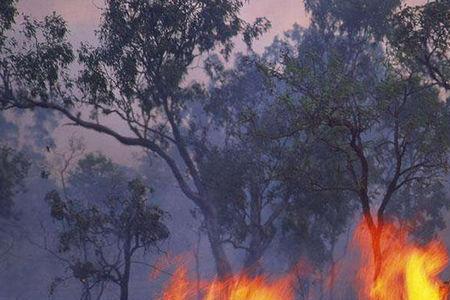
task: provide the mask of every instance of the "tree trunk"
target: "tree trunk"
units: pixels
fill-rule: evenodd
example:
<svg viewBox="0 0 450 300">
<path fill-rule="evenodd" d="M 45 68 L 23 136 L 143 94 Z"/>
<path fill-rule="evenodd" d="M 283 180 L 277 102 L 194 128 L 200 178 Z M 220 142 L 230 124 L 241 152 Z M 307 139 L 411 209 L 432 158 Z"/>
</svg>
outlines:
<svg viewBox="0 0 450 300">
<path fill-rule="evenodd" d="M 252 181 L 250 184 L 250 201 L 250 241 L 246 256 L 244 260 L 244 270 L 251 276 L 256 276 L 262 273 L 262 266 L 260 261 L 264 253 L 274 236 L 273 231 L 269 232 L 262 223 L 261 213 L 263 208 L 262 201 L 261 189 L 257 181 Z"/>
<path fill-rule="evenodd" d="M 200 256 L 199 258 L 200 247 L 202 234 L 200 229 L 199 229 L 197 235 L 198 233 L 196 244 L 194 251 L 195 264 L 196 278 L 196 286 L 197 300 L 201 300 L 201 285 L 200 287 L 201 282 L 200 263 Z"/>
<path fill-rule="evenodd" d="M 128 282 L 121 283 L 120 290 L 120 300 L 128 300 Z"/>
<path fill-rule="evenodd" d="M 251 234 L 251 239 L 247 253 L 244 260 L 244 268 L 247 273 L 251 276 L 256 276 L 261 274 L 263 270 L 261 263 L 261 259 L 271 241 L 274 236 L 262 236 L 265 234 L 261 232 L 262 228 L 256 228 Z"/>
<path fill-rule="evenodd" d="M 129 283 L 131 267 L 131 255 L 132 257 L 131 248 L 131 239 L 127 238 L 124 245 L 124 269 L 120 282 L 120 300 L 128 300 L 129 288 Z"/>
<path fill-rule="evenodd" d="M 257 276 L 261 274 L 263 272 L 263 268 L 261 264 L 261 258 L 264 251 L 265 250 L 255 249 L 250 249 L 247 253 L 247 254 L 244 260 L 244 268 L 248 275 L 254 277 L 252 276 Z"/>
<path fill-rule="evenodd" d="M 373 233 L 371 233 L 372 237 L 372 248 L 374 259 L 374 264 L 375 268 L 374 273 L 374 280 L 375 282 L 378 278 L 381 272 L 382 268 L 382 263 L 381 242 L 381 232 L 382 232 L 381 228 L 377 227 L 376 227 Z"/>
<path fill-rule="evenodd" d="M 370 212 L 366 211 L 364 215 L 369 232 L 371 236 L 371 241 L 372 251 L 374 263 L 374 276 L 373 280 L 376 281 L 381 273 L 382 267 L 382 261 L 381 242 L 382 228 L 383 228 L 381 224 L 375 224 Z"/>
<path fill-rule="evenodd" d="M 216 218 L 209 215 L 205 215 L 206 226 L 208 238 L 216 266 L 217 274 L 220 279 L 226 279 L 232 276 L 232 269 L 224 249 L 223 244 L 220 237 L 220 232 L 218 223 Z"/>
</svg>

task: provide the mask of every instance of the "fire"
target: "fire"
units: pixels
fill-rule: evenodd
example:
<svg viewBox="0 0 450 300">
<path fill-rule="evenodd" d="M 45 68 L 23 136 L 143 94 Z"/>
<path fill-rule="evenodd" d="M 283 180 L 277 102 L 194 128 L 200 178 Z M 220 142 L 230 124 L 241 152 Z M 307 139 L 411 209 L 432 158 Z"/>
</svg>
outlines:
<svg viewBox="0 0 450 300">
<path fill-rule="evenodd" d="M 411 252 L 406 265 L 406 276 L 405 280 L 406 282 L 408 299 L 414 300 L 423 299 L 439 300 L 444 298 L 442 287 L 439 281 L 435 279 L 442 270 L 443 264 L 447 259 L 445 255 L 440 251 L 438 247 L 432 247 L 425 250 L 416 250 Z"/>
<path fill-rule="evenodd" d="M 189 279 L 187 269 L 183 267 L 177 270 L 159 300 L 191 300 L 195 299 L 210 300 L 294 300 L 292 284 L 292 279 L 290 275 L 277 279 L 273 281 L 269 281 L 267 277 L 261 276 L 251 277 L 245 274 L 242 274 L 226 280 L 214 280 L 210 282 L 203 282 L 199 283 Z"/>
<path fill-rule="evenodd" d="M 448 258 L 446 250 L 443 244 L 438 241 L 433 241 L 424 246 L 418 245 L 411 240 L 409 232 L 404 229 L 398 229 L 393 224 L 386 225 L 383 232 L 382 245 L 384 244 L 382 269 L 378 277 L 374 280 L 374 264 L 371 253 L 372 254 L 369 233 L 363 225 L 359 226 L 356 233 L 356 240 L 361 253 L 361 266 L 359 270 L 360 296 L 361 299 L 377 300 L 389 300 L 393 299 L 406 300 L 443 300 L 448 298 L 448 289 L 439 278 L 439 274 L 444 270 L 448 262 Z"/>
<path fill-rule="evenodd" d="M 371 235 L 362 221 L 354 233 L 353 245 L 359 256 L 359 265 L 353 252 L 348 256 L 349 264 L 338 264 L 323 282 L 325 288 L 329 289 L 330 299 L 345 299 L 336 294 L 345 290 L 337 287 L 349 280 L 353 284 L 360 300 L 447 300 L 449 293 L 449 285 L 443 283 L 439 276 L 446 266 L 449 260 L 444 244 L 436 240 L 424 245 L 419 244 L 414 242 L 406 226 L 400 227 L 390 224 L 384 225 L 381 244 L 382 248 L 382 267 L 378 277 L 374 278 L 375 264 L 372 255 L 372 248 Z M 176 270 L 171 279 L 158 299 L 163 300 L 294 300 L 296 296 L 294 292 L 294 286 L 298 277 L 298 270 L 305 276 L 312 276 L 316 273 L 308 267 L 307 263 L 301 261 L 291 272 L 271 281 L 267 275 L 251 276 L 244 272 L 237 274 L 226 280 L 215 279 L 208 281 L 191 280 L 187 269 L 184 264 Z M 307 299 L 319 299 L 319 297 L 309 295 Z"/>
<path fill-rule="evenodd" d="M 205 300 L 218 300 L 217 294 L 218 296 L 224 291 L 229 293 L 228 300 L 289 300 L 294 299 L 291 287 L 291 280 L 287 278 L 280 279 L 270 283 L 266 278 L 261 276 L 253 278 L 243 275 L 237 278 L 229 280 L 224 282 L 216 281 L 207 288 Z"/>
</svg>

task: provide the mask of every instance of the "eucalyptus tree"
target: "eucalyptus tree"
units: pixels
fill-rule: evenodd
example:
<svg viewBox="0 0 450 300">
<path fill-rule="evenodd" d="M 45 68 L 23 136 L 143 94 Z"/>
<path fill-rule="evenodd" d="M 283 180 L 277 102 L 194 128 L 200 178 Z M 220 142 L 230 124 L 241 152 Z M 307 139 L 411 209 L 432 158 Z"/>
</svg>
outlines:
<svg viewBox="0 0 450 300">
<path fill-rule="evenodd" d="M 210 91 L 203 108 L 207 115 L 192 121 L 199 125 L 210 123 L 211 133 L 224 142 L 204 148 L 206 141 L 203 135 L 198 135 L 198 153 L 201 175 L 210 190 L 219 213 L 221 240 L 245 252 L 244 268 L 254 273 L 261 272 L 260 260 L 274 238 L 276 231 L 276 223 L 280 218 L 291 197 L 290 191 L 281 186 L 280 166 L 282 163 L 281 158 L 274 153 L 281 148 L 282 141 L 272 141 L 263 138 L 262 134 L 271 124 L 275 126 L 275 118 L 270 118 L 269 110 L 274 98 L 264 81 L 264 77 L 254 62 L 256 55 L 238 56 L 234 67 L 227 70 L 216 60 L 210 58 L 210 73 L 212 80 Z"/>
<path fill-rule="evenodd" d="M 208 114 L 191 121 L 201 128 L 207 128 L 203 123 L 209 124 L 212 132 L 224 142 L 213 147 L 205 147 L 208 141 L 205 135 L 198 135 L 198 154 L 201 173 L 212 193 L 215 203 L 219 210 L 222 239 L 236 248 L 244 250 L 244 268 L 256 274 L 262 270 L 262 261 L 267 250 L 271 247 L 277 247 L 272 243 L 284 235 L 283 246 L 289 245 L 289 254 L 293 259 L 291 263 L 296 264 L 301 254 L 315 256 L 316 260 L 325 262 L 329 252 L 323 251 L 319 255 L 319 250 L 336 240 L 348 221 L 353 211 L 350 198 L 341 191 L 326 191 L 309 178 L 313 175 L 330 180 L 338 180 L 337 175 L 329 170 L 323 172 L 321 165 L 340 159 L 336 156 L 330 157 L 326 151 L 319 151 L 320 144 L 313 142 L 307 134 L 306 127 L 293 128 L 293 124 L 300 124 L 298 118 L 285 110 L 284 103 L 278 102 L 288 89 L 282 80 L 267 80 L 265 69 L 260 66 L 261 61 L 275 64 L 284 56 L 291 52 L 295 52 L 303 37 L 303 29 L 296 25 L 281 38 L 277 37 L 262 55 L 238 55 L 234 66 L 227 70 L 217 58 L 211 57 L 206 61 L 211 79 L 211 87 L 202 107 Z M 295 254 L 293 249 L 307 249 L 313 238 L 315 247 Z M 310 235 L 306 232 L 315 232 L 317 236 Z M 320 200 L 325 198 L 331 201 Z"/>
<path fill-rule="evenodd" d="M 77 167 L 71 173 L 68 179 L 68 183 L 62 197 L 57 190 L 48 193 L 47 198 L 53 218 L 58 226 L 58 247 L 55 253 L 67 266 L 71 273 L 71 277 L 79 281 L 83 287 L 81 299 L 91 299 L 96 293 L 99 300 L 109 283 L 115 285 L 120 289 L 120 300 L 126 300 L 129 296 L 129 286 L 133 268 L 138 261 L 138 256 L 147 254 L 153 249 L 158 249 L 158 243 L 169 237 L 169 231 L 163 222 L 166 214 L 155 205 L 151 203 L 149 191 L 140 179 L 130 179 L 126 172 L 101 154 L 88 154 L 78 162 Z M 55 292 L 56 287 L 64 281 L 61 277 L 57 277 L 51 286 L 51 293 Z"/>
<path fill-rule="evenodd" d="M 450 47 L 450 2 L 439 0 L 430 2 L 424 5 L 411 7 L 406 7 L 394 15 L 391 23 L 392 29 L 388 37 L 389 43 L 394 49 L 395 55 L 401 64 L 414 71 L 423 74 L 424 78 L 434 82 L 446 90 L 450 90 L 450 59 L 449 55 Z"/>
<path fill-rule="evenodd" d="M 17 13 L 17 11 L 15 7 L 15 0 L 5 0 L 0 3 L 0 45 L 2 45 L 5 37 L 4 38 L 5 33 L 9 30 L 14 22 L 15 17 Z"/>
<path fill-rule="evenodd" d="M 0 216 L 5 217 L 10 216 L 13 203 L 13 198 L 18 186 L 20 186 L 27 172 L 28 164 L 23 155 L 17 153 L 10 147 L 2 143 L 0 146 L 0 157 L 1 161 L 0 174 L 1 179 L 0 184 Z M 2 1 L 0 4 L 0 47 L 3 47 L 6 32 L 11 28 L 16 12 L 14 1 Z M 4 118 L 3 116 L 0 116 L 0 126 L 5 127 L 5 125 L 10 125 Z M 7 137 L 2 136 L 2 140 Z M 7 132 L 3 128 L 2 131 Z"/>
<path fill-rule="evenodd" d="M 436 195 L 441 193 L 448 167 L 449 129 L 448 123 L 450 115 L 449 105 L 441 99 L 435 81 L 428 81 L 421 69 L 404 67 L 395 56 L 396 48 L 381 43 L 390 32 L 391 22 L 397 8 L 396 1 L 386 1 L 393 4 L 385 13 L 373 14 L 380 20 L 365 19 L 358 23 L 346 14 L 353 11 L 344 5 L 341 11 L 338 6 L 327 6 L 328 1 L 308 1 L 316 19 L 299 48 L 297 56 L 286 57 L 282 68 L 273 72 L 276 77 L 284 80 L 291 88 L 291 94 L 285 97 L 286 109 L 295 115 L 299 115 L 303 124 L 310 124 L 310 136 L 328 148 L 330 155 L 339 155 L 343 159 L 333 169 L 345 175 L 344 181 L 326 188 L 344 190 L 355 195 L 361 206 L 365 222 L 371 235 L 376 279 L 381 270 L 383 251 L 383 232 L 387 211 L 392 208 L 391 217 L 400 215 L 393 212 L 395 207 L 406 207 L 410 201 L 417 204 L 421 199 L 413 199 L 421 193 L 408 193 L 408 197 L 401 197 L 406 191 L 436 188 Z M 448 201 L 438 200 L 434 215 L 443 207 L 448 207 Z M 356 4 L 352 9 L 363 14 L 369 6 Z M 429 207 L 416 213 L 426 216 L 430 211 Z M 381 26 L 384 22 L 390 26 Z"/>
<path fill-rule="evenodd" d="M 30 160 L 28 156 L 18 148 L 18 130 L 17 126 L 6 119 L 4 115 L 0 113 L 0 217 L 7 218 L 11 217 L 13 212 L 14 202 L 17 193 L 25 188 L 25 182 L 30 166 Z"/>
<path fill-rule="evenodd" d="M 5 145 L 0 145 L 0 217 L 5 218 L 11 217 L 14 204 L 14 200 L 15 196 L 20 190 L 24 188 L 24 179 L 25 179 L 30 165 L 28 159 L 22 154 Z"/>
<path fill-rule="evenodd" d="M 231 273 L 231 268 L 219 237 L 218 212 L 211 202 L 208 190 L 200 177 L 196 158 L 190 146 L 186 128 L 189 118 L 189 108 L 195 99 L 187 95 L 194 89 L 185 79 L 188 73 L 205 54 L 214 50 L 227 58 L 232 51 L 234 38 L 241 35 L 247 44 L 268 28 L 269 24 L 264 18 L 258 18 L 254 24 L 246 23 L 238 14 L 246 1 L 240 0 L 215 1 L 195 0 L 172 0 L 168 1 L 132 0 L 123 1 L 107 0 L 103 9 L 102 22 L 98 31 L 98 46 L 94 47 L 84 44 L 78 52 L 77 62 L 82 66 L 78 78 L 71 78 L 70 69 L 76 59 L 73 49 L 67 38 L 68 29 L 63 19 L 55 14 L 47 17 L 42 21 L 34 21 L 27 18 L 23 27 L 23 44 L 11 43 L 1 48 L 1 55 L 4 62 L 0 71 L 1 82 L 0 91 L 1 106 L 5 109 L 13 107 L 32 109 L 37 107 L 59 111 L 74 124 L 110 136 L 125 145 L 141 147 L 160 157 L 165 161 L 186 197 L 192 201 L 202 212 L 218 274 L 223 277 Z M 106 125 L 104 120 L 112 118 L 127 131 Z"/>
</svg>

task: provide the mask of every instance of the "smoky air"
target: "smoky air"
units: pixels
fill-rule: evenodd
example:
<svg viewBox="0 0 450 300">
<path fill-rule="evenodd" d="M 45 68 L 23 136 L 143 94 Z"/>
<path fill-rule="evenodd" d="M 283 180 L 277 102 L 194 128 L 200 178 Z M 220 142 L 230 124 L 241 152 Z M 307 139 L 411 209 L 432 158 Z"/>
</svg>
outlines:
<svg viewBox="0 0 450 300">
<path fill-rule="evenodd" d="M 447 102 L 450 88 L 450 5 L 448 1 L 351 0 L 220 0 L 146 0 L 64 1 L 0 0 L 0 300 L 68 299 L 78 300 L 449 300 L 449 199 L 450 107 Z"/>
</svg>

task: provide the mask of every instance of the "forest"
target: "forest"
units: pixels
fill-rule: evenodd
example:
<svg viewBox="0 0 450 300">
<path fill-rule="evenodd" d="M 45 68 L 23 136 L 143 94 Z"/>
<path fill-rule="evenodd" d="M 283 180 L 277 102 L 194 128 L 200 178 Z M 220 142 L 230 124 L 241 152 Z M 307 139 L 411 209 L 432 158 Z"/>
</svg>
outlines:
<svg viewBox="0 0 450 300">
<path fill-rule="evenodd" d="M 64 299 L 73 300 L 449 300 L 450 194 L 450 0 L 215 0 L 0 0 L 0 300 Z"/>
</svg>

